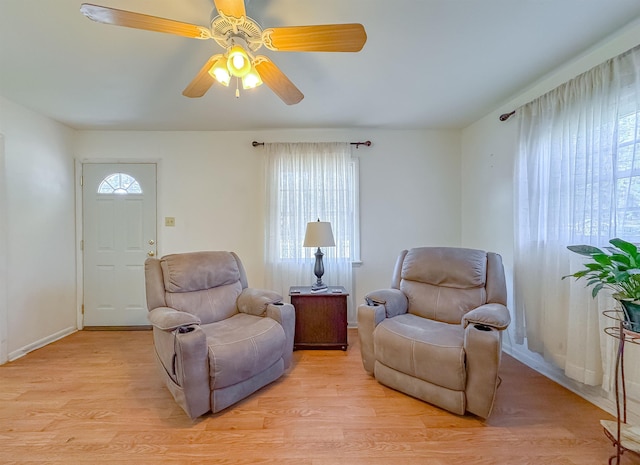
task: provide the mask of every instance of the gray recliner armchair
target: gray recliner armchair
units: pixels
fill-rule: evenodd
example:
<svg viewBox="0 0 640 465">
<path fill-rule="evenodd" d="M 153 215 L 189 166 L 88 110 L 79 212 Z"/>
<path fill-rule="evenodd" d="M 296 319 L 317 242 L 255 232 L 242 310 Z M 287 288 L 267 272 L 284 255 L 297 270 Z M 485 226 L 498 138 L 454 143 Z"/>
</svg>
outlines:
<svg viewBox="0 0 640 465">
<path fill-rule="evenodd" d="M 422 247 L 403 251 L 397 259 L 390 288 L 369 293 L 365 298 L 366 302 L 358 307 L 358 326 L 363 364 L 366 371 L 383 384 L 459 415 L 469 412 L 487 419 L 492 410 L 499 381 L 498 372 L 501 359 L 501 332 L 510 324 L 510 314 L 506 306 L 506 287 L 501 255 L 474 249 L 442 247 Z"/>
<path fill-rule="evenodd" d="M 145 261 L 146 295 L 149 312 L 148 317 L 152 325 L 156 357 L 166 384 L 176 401 L 192 419 L 211 411 L 215 413 L 237 402 L 279 378 L 291 364 L 295 323 L 295 314 L 292 304 L 282 303 L 282 297 L 274 292 L 249 288 L 244 268 L 238 256 L 232 252 L 211 251 L 167 255 L 160 259 L 150 258 Z"/>
</svg>

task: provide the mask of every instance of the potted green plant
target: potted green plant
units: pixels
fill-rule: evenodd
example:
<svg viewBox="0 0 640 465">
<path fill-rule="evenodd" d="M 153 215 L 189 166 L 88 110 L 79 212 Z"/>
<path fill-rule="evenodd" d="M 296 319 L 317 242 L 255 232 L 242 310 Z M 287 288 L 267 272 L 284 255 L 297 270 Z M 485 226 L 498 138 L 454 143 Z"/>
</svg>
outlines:
<svg viewBox="0 0 640 465">
<path fill-rule="evenodd" d="M 592 287 L 592 297 L 596 297 L 602 289 L 610 289 L 613 293 L 613 297 L 619 301 L 623 310 L 627 327 L 633 331 L 640 332 L 640 254 L 637 245 L 615 237 L 609 241 L 612 247 L 607 247 L 603 250 L 589 245 L 574 245 L 566 247 L 571 251 L 581 255 L 589 257 L 593 260 L 585 264 L 583 269 L 562 278 L 573 277 L 577 279 L 585 278 L 587 287 Z"/>
</svg>

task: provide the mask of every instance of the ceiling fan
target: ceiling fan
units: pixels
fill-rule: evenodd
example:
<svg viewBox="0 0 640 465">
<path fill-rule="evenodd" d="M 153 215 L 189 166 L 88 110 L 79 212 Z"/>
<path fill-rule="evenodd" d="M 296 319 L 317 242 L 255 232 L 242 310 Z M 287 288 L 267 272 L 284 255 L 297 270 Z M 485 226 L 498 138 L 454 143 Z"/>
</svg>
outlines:
<svg viewBox="0 0 640 465">
<path fill-rule="evenodd" d="M 172 34 L 197 39 L 214 39 L 225 51 L 211 56 L 182 93 L 187 97 L 202 97 L 216 81 L 227 87 L 232 78 L 236 77 L 236 96 L 239 96 L 239 80 L 245 90 L 264 83 L 288 105 L 299 103 L 305 96 L 268 57 L 254 54 L 261 46 L 274 51 L 330 52 L 359 52 L 368 38 L 363 26 L 356 23 L 267 28 L 263 30 L 257 22 L 246 15 L 244 0 L 213 0 L 218 14 L 211 22 L 210 27 L 196 25 L 134 12 L 90 4 L 82 4 L 80 10 L 89 19 L 101 23 Z"/>
</svg>

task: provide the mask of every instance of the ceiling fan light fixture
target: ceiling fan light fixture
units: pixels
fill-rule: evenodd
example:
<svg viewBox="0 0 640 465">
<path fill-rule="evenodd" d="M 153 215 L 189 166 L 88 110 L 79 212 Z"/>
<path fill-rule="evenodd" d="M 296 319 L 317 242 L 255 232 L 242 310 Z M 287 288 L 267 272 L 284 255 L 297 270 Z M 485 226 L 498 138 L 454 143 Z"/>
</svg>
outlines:
<svg viewBox="0 0 640 465">
<path fill-rule="evenodd" d="M 170 34 L 195 39 L 212 39 L 225 51 L 210 57 L 182 93 L 185 97 L 194 98 L 202 97 L 216 81 L 228 87 L 232 77 L 236 77 L 236 93 L 239 93 L 239 80 L 243 78 L 243 87 L 247 89 L 258 86 L 263 82 L 288 106 L 298 103 L 305 97 L 280 69 L 266 57 L 253 55 L 263 46 L 272 51 L 311 52 L 359 52 L 368 39 L 363 25 L 358 23 L 340 24 L 323 24 L 311 26 L 292 26 L 263 29 L 257 22 L 246 15 L 245 0 L 213 0 L 218 15 L 211 19 L 211 28 L 125 10 L 83 3 L 79 11 L 88 18 L 99 23 Z"/>
<path fill-rule="evenodd" d="M 248 74 L 250 72 L 252 64 L 247 52 L 239 45 L 233 45 L 229 51 L 227 62 L 227 67 L 231 75 L 241 78 Z"/>
<path fill-rule="evenodd" d="M 243 77 L 242 76 L 242 81 L 243 89 L 251 89 L 259 86 L 263 84 L 262 80 L 254 65 L 251 65 L 250 71 Z"/>
<path fill-rule="evenodd" d="M 224 86 L 229 86 L 230 81 L 231 77 L 230 73 L 227 67 L 227 59 L 224 57 L 222 57 L 213 65 L 209 71 L 209 74 L 218 82 Z"/>
</svg>

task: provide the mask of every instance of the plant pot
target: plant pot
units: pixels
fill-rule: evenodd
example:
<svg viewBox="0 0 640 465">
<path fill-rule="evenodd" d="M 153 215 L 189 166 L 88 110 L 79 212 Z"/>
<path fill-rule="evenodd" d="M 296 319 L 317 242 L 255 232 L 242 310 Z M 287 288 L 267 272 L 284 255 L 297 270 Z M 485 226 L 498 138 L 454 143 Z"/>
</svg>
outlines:
<svg viewBox="0 0 640 465">
<path fill-rule="evenodd" d="M 625 316 L 625 325 L 629 330 L 640 333 L 640 301 L 636 301 L 620 300 Z"/>
</svg>

